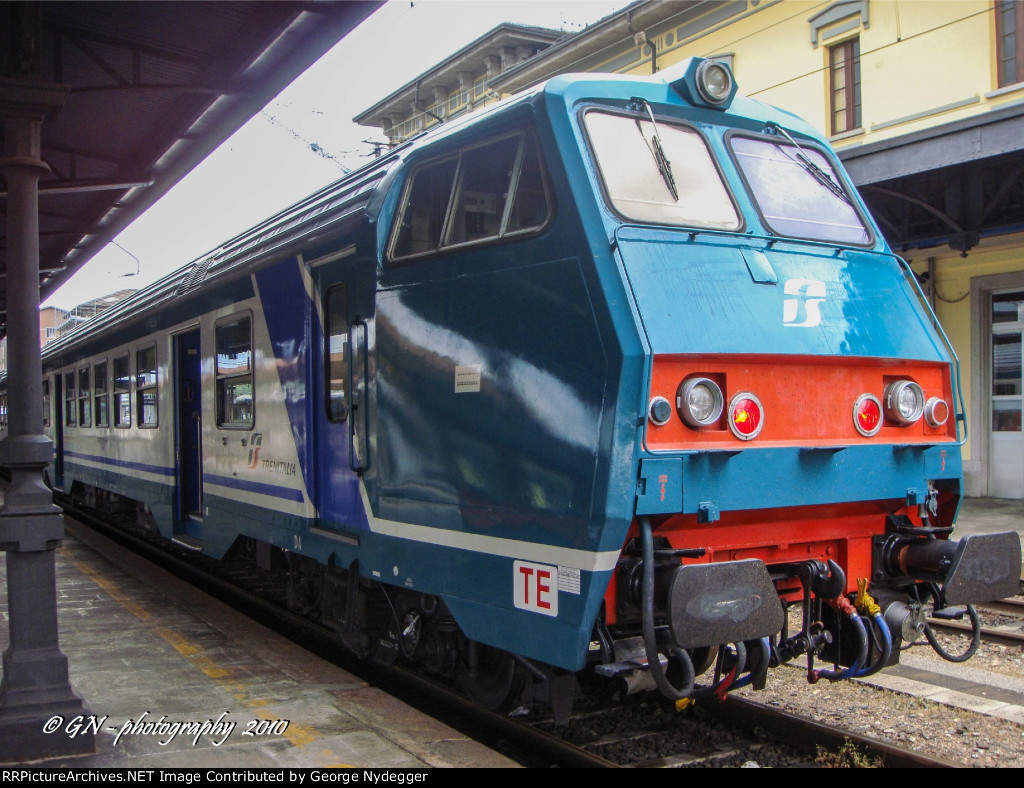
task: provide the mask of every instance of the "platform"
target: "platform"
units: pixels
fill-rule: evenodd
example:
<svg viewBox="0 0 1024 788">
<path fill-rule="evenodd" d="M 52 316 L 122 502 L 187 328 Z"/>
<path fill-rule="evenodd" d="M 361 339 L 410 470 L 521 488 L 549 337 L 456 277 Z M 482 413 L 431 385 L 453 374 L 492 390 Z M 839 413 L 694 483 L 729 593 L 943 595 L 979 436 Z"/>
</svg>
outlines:
<svg viewBox="0 0 1024 788">
<path fill-rule="evenodd" d="M 952 538 L 959 538 L 972 534 L 987 534 L 1016 531 L 1024 545 L 1024 500 L 1012 500 L 988 498 L 963 498 Z M 1022 567 L 1022 581 L 1024 581 L 1024 567 Z"/>
<path fill-rule="evenodd" d="M 68 658 L 72 687 L 100 723 L 93 755 L 33 762 L 35 766 L 158 768 L 314 768 L 337 767 L 417 769 L 436 767 L 514 767 L 518 764 L 416 710 L 340 668 L 308 652 L 206 594 L 69 520 L 65 542 L 57 551 L 58 609 L 61 648 Z M 6 572 L 0 560 L 0 652 L 8 646 Z M 74 735 L 75 722 L 67 719 L 49 736 Z"/>
</svg>

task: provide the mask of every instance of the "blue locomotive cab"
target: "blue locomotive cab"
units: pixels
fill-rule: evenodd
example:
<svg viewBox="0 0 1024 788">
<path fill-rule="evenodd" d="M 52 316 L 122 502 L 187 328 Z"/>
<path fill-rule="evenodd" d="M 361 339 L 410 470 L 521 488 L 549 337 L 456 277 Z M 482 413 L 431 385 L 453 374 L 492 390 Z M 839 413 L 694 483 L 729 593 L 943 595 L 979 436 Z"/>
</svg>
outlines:
<svg viewBox="0 0 1024 788">
<path fill-rule="evenodd" d="M 753 665 L 807 653 L 809 678 L 846 676 L 877 669 L 896 653 L 872 628 L 895 629 L 894 641 L 925 626 L 920 600 L 929 596 L 944 610 L 1015 593 L 1020 580 L 1020 544 L 1015 533 L 950 540 L 961 489 L 962 414 L 955 356 L 905 262 L 891 253 L 831 150 L 815 130 L 789 114 L 737 95 L 727 66 L 694 58 L 654 77 L 619 87 L 614 80 L 562 78 L 548 86 L 570 109 L 588 183 L 599 198 L 588 233 L 596 261 L 617 269 L 632 310 L 621 315 L 623 334 L 635 325 L 644 355 L 646 387 L 632 410 L 624 388 L 620 407 L 639 416 L 637 497 L 619 572 L 605 601 L 605 623 L 614 633 L 643 622 L 642 653 L 661 690 L 674 698 L 694 691 L 666 684 L 657 654 L 681 657 L 700 649 L 732 649 L 733 659 L 757 643 Z M 812 635 L 810 619 L 791 636 L 782 609 L 799 601 L 831 630 Z M 846 671 L 815 670 L 814 656 L 846 664 Z M 881 609 L 864 591 L 868 585 L 891 622 L 881 625 L 867 611 Z M 600 671 L 629 674 L 636 663 L 628 658 Z M 864 652 L 836 647 L 841 634 Z M 772 605 L 761 604 L 771 587 Z M 606 238 L 612 253 L 597 247 Z"/>
</svg>

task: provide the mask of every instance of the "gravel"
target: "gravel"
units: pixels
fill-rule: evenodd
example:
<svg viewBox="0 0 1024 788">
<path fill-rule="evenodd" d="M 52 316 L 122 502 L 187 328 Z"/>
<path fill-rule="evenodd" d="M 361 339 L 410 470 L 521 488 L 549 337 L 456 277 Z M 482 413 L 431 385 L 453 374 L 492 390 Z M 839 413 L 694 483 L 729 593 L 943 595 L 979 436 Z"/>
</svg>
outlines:
<svg viewBox="0 0 1024 788">
<path fill-rule="evenodd" d="M 743 689 L 737 691 L 752 699 L 901 747 L 906 747 L 966 767 L 1024 767 L 1024 726 L 1011 721 L 950 706 L 923 698 L 897 693 L 852 681 L 808 685 L 802 662 L 770 671 L 766 689 L 759 692 Z M 1019 648 L 983 643 L 974 657 L 966 664 L 975 680 L 981 679 L 984 671 L 1004 677 L 991 680 L 1005 686 L 1007 679 L 1024 682 L 1024 654 Z M 903 663 L 947 673 L 961 668 L 938 657 L 929 646 L 912 648 L 904 657 Z"/>
</svg>

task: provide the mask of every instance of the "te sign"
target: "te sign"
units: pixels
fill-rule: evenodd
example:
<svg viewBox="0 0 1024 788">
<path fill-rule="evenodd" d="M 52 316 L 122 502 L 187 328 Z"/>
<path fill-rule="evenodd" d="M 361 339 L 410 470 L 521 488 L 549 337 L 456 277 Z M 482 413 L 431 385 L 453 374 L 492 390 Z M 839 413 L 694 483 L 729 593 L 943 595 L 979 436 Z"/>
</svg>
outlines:
<svg viewBox="0 0 1024 788">
<path fill-rule="evenodd" d="M 522 561 L 514 561 L 513 569 L 514 604 L 516 608 L 553 617 L 558 615 L 558 570 L 556 566 L 545 565 Z"/>
</svg>

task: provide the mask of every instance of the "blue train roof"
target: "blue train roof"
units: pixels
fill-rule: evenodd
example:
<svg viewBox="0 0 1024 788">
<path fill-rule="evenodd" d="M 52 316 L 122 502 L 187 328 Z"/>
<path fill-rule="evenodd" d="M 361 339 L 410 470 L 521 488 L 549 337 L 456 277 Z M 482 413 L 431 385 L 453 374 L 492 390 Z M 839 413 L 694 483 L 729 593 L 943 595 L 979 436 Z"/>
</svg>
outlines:
<svg viewBox="0 0 1024 788">
<path fill-rule="evenodd" d="M 432 128 L 346 176 L 273 215 L 206 254 L 144 288 L 46 346 L 43 358 L 55 356 L 75 345 L 79 339 L 95 337 L 163 307 L 199 289 L 250 271 L 313 244 L 354 230 L 367 218 L 371 218 L 380 205 L 372 200 L 389 174 L 413 151 L 442 142 L 445 138 L 531 103 L 541 103 L 545 99 L 569 106 L 584 100 L 624 101 L 635 94 L 653 103 L 686 107 L 708 119 L 728 117 L 728 124 L 775 122 L 816 140 L 822 137 L 812 127 L 790 113 L 755 100 L 735 96 L 727 109 L 711 109 L 693 104 L 679 85 L 692 73 L 695 59 L 689 59 L 650 76 L 583 73 L 560 75 L 494 104 Z"/>
</svg>

